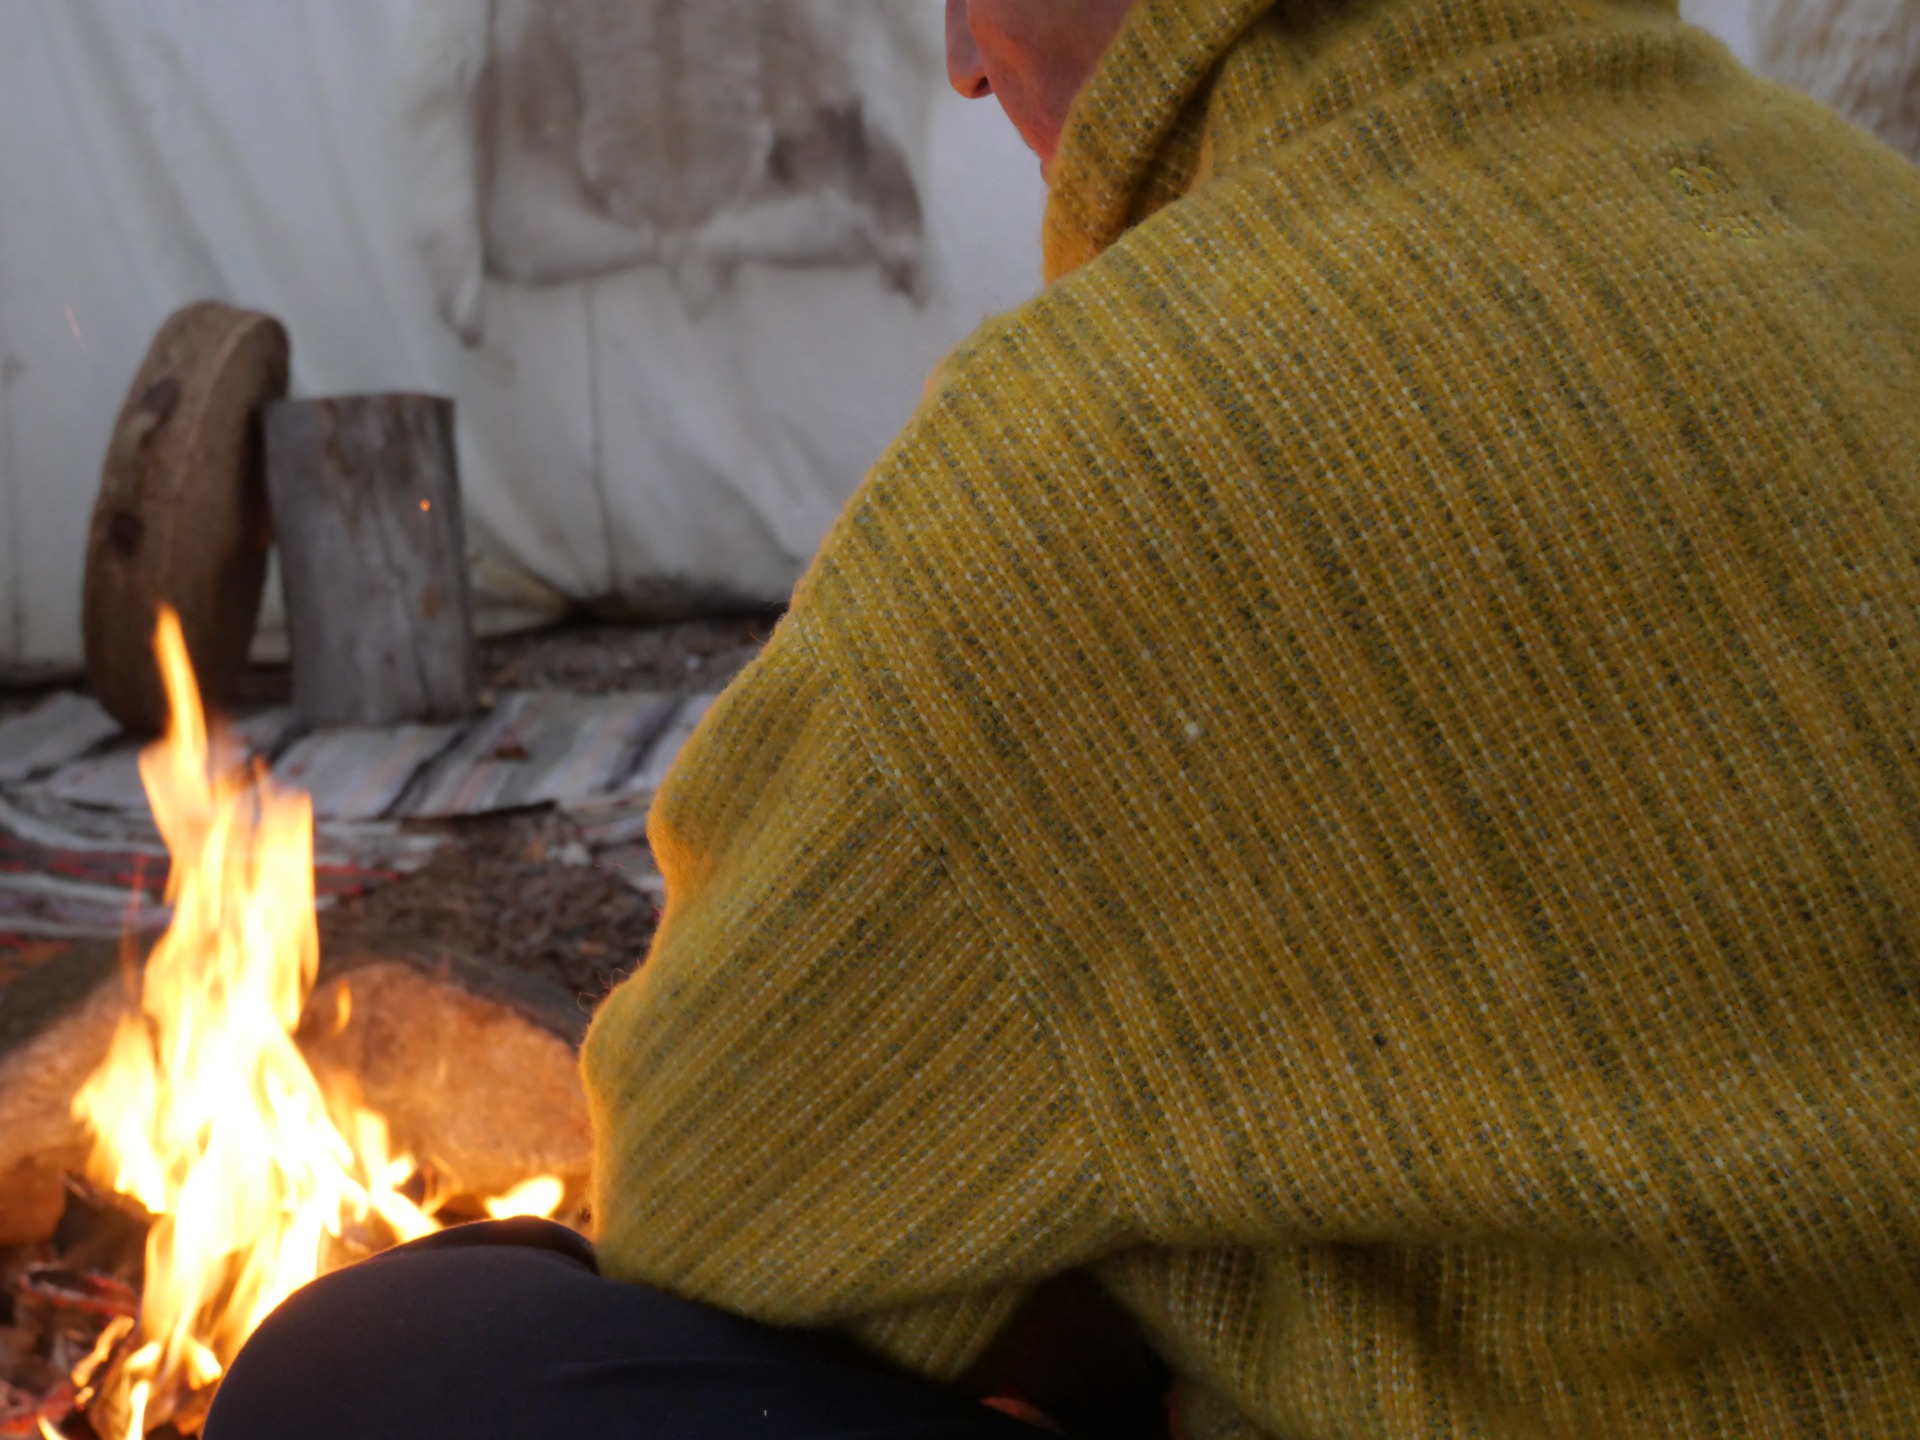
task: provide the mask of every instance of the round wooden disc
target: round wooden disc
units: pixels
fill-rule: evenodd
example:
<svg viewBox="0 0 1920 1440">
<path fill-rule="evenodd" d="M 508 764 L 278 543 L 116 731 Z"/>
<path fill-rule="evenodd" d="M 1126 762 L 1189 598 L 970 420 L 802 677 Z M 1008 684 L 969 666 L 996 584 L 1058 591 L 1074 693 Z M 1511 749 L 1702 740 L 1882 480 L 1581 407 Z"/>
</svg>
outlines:
<svg viewBox="0 0 1920 1440">
<path fill-rule="evenodd" d="M 217 709 L 230 702 L 257 620 L 271 540 L 258 407 L 287 393 L 290 345 L 284 327 L 270 316 L 203 301 L 172 314 L 157 334 L 116 422 L 92 519 L 85 576 L 83 626 L 89 677 L 99 703 L 132 732 L 154 736 L 166 728 L 166 701 L 152 650 L 159 604 L 176 608 L 204 699 Z"/>
</svg>

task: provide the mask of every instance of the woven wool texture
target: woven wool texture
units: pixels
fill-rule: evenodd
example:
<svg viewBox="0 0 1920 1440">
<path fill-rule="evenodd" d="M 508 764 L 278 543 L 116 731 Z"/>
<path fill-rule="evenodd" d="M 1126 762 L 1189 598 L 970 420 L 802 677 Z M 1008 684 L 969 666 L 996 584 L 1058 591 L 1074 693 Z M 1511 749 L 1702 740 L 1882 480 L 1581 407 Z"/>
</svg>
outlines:
<svg viewBox="0 0 1920 1440">
<path fill-rule="evenodd" d="M 1085 1266 L 1137 1316 L 1175 1369 L 1188 1437 L 1910 1437 L 1920 1433 L 1920 714 L 1920 172 L 1805 99 L 1754 78 L 1664 6 L 1618 0 L 1143 0 L 1069 121 L 1047 220 L 1047 290 L 965 341 L 833 529 L 770 643 L 693 736 L 650 817 L 669 903 L 650 959 L 599 1013 L 583 1060 L 597 1127 L 596 1207 L 605 1269 L 777 1322 L 838 1325 L 927 1375 L 959 1376 L 1045 1275 Z"/>
</svg>

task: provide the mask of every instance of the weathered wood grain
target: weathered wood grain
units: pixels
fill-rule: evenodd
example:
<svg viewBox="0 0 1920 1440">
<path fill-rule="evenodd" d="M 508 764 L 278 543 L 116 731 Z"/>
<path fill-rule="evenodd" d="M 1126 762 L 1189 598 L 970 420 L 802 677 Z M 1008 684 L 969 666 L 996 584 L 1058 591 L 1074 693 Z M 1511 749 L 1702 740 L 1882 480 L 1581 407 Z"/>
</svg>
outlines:
<svg viewBox="0 0 1920 1440">
<path fill-rule="evenodd" d="M 281 402 L 266 410 L 267 473 L 286 601 L 296 709 L 304 722 L 317 727 L 456 720 L 474 711 L 478 691 L 451 400 L 419 394 L 384 394 Z"/>
<path fill-rule="evenodd" d="M 90 686 L 108 713 L 135 734 L 156 735 L 164 728 L 168 710 L 152 648 L 158 606 L 175 608 L 203 695 L 213 708 L 225 708 L 243 665 L 255 625 L 266 572 L 269 541 L 257 409 L 287 393 L 290 342 L 282 325 L 270 316 L 206 301 L 177 311 L 162 325 L 129 390 L 106 455 L 89 538 L 83 598 L 83 625 Z"/>
</svg>

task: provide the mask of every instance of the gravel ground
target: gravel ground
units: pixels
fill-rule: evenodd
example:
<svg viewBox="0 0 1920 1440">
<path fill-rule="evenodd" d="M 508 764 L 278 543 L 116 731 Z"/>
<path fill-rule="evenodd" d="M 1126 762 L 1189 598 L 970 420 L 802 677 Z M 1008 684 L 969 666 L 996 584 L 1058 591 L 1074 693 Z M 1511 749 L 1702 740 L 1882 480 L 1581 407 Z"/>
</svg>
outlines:
<svg viewBox="0 0 1920 1440">
<path fill-rule="evenodd" d="M 719 689 L 755 656 L 781 613 L 773 610 L 737 617 L 643 626 L 590 622 L 482 641 L 477 646 L 483 692 L 497 694 L 520 689 L 553 689 L 585 694 L 604 694 L 643 689 L 685 693 Z M 255 666 L 243 676 L 235 702 L 242 710 L 291 703 L 291 670 L 285 666 Z"/>
<path fill-rule="evenodd" d="M 574 863 L 579 852 L 563 817 L 541 810 L 422 825 L 447 835 L 447 842 L 422 870 L 335 906 L 321 915 L 322 954 L 403 946 L 428 955 L 443 949 L 524 972 L 557 985 L 589 1010 L 643 958 L 659 918 L 655 902 L 620 876 L 592 863 Z"/>
<path fill-rule="evenodd" d="M 781 613 L 778 608 L 734 617 L 648 625 L 581 622 L 535 632 L 480 641 L 477 647 L 483 687 L 496 693 L 514 689 L 552 688 L 595 695 L 646 688 L 688 693 L 721 686 L 754 657 Z M 243 710 L 291 702 L 291 669 L 285 666 L 254 666 L 242 676 L 235 704 Z M 30 677 L 0 676 L 0 716 L 35 707 L 53 690 L 70 686 L 84 689 L 84 680 L 72 676 L 36 680 Z"/>
<path fill-rule="evenodd" d="M 484 643 L 481 648 L 482 684 L 496 692 L 514 689 L 555 689 L 595 695 L 648 688 L 693 693 L 719 689 L 756 656 L 781 612 L 771 611 L 751 616 L 640 627 L 593 624 L 504 638 Z"/>
<path fill-rule="evenodd" d="M 341 902 L 322 917 L 323 952 L 337 946 L 391 942 L 427 949 L 447 949 L 538 976 L 560 986 L 589 1009 L 642 960 L 659 917 L 654 901 L 616 872 L 588 859 L 565 817 L 546 809 L 415 825 L 446 836 L 446 844 L 422 870 L 363 896 Z M 720 689 L 756 656 L 779 613 L 651 626 L 583 625 L 482 642 L 482 684 L 493 693 L 540 688 L 599 694 L 641 689 L 696 693 Z"/>
</svg>

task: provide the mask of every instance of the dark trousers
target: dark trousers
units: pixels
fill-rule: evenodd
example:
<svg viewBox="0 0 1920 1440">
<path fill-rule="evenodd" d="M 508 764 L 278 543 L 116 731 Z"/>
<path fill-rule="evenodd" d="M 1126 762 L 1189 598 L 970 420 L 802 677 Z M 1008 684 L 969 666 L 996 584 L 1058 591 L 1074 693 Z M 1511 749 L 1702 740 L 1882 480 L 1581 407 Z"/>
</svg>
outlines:
<svg viewBox="0 0 1920 1440">
<path fill-rule="evenodd" d="M 834 1335 L 769 1327 L 649 1289 L 603 1280 L 587 1243 L 566 1228 L 544 1221 L 518 1220 L 462 1225 L 326 1276 L 294 1294 L 268 1318 L 237 1357 L 213 1404 L 204 1440 L 548 1440 L 552 1437 L 630 1437 L 634 1440 L 782 1440 L 857 1436 L 864 1440 L 1042 1440 L 1044 1432 L 930 1383 L 890 1371 Z"/>
</svg>

